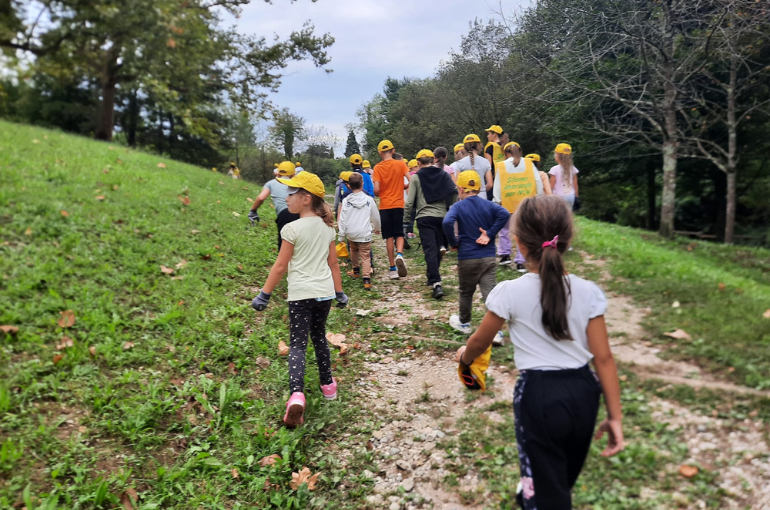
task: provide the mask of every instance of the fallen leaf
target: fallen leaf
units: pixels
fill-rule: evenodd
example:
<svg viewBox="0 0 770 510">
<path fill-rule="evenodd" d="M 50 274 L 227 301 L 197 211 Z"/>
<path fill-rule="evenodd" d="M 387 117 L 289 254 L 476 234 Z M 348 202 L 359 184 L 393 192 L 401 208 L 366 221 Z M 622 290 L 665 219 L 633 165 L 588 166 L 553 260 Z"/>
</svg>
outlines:
<svg viewBox="0 0 770 510">
<path fill-rule="evenodd" d="M 87 427 L 83 426 L 81 426 L 77 428 L 80 433 L 86 433 L 87 431 Z"/>
<path fill-rule="evenodd" d="M 343 343 L 339 346 L 340 348 L 339 354 L 341 355 L 345 355 L 348 351 L 349 347 L 348 344 Z"/>
<path fill-rule="evenodd" d="M 730 373 L 731 373 L 735 371 L 735 368 L 733 367 L 728 367 L 727 371 Z"/>
<path fill-rule="evenodd" d="M 71 347 L 74 345 L 74 341 L 70 338 L 66 336 L 63 336 L 60 341 L 61 342 L 55 346 L 56 350 L 63 350 L 67 348 Z"/>
<path fill-rule="evenodd" d="M 69 217 L 69 213 L 65 210 L 61 210 L 60 212 L 63 217 Z"/>
<path fill-rule="evenodd" d="M 289 353 L 289 348 L 284 341 L 281 340 L 279 343 L 278 348 L 279 355 L 284 356 L 288 355 Z"/>
<path fill-rule="evenodd" d="M 191 234 L 196 235 L 201 231 L 198 230 L 191 230 Z"/>
<path fill-rule="evenodd" d="M 170 352 L 175 352 L 175 346 L 170 344 L 166 344 L 165 348 Z"/>
<path fill-rule="evenodd" d="M 32 234 L 32 230 L 31 228 L 27 228 L 24 233 L 25 233 L 26 236 L 31 236 Z"/>
<path fill-rule="evenodd" d="M 339 334 L 327 333 L 326 337 L 328 342 L 333 345 L 339 348 L 343 345 L 347 337 L 343 334 Z"/>
<path fill-rule="evenodd" d="M 692 478 L 698 473 L 699 469 L 695 466 L 691 466 L 684 464 L 686 465 L 681 465 L 679 469 L 679 473 L 686 478 Z"/>
<path fill-rule="evenodd" d="M 264 457 L 257 463 L 262 467 L 273 465 L 276 461 L 281 460 L 281 456 L 277 454 L 273 454 Z"/>
<path fill-rule="evenodd" d="M 620 377 L 619 375 L 619 380 L 625 382 L 627 380 L 627 376 L 625 375 L 621 375 Z"/>
<path fill-rule="evenodd" d="M 720 282 L 718 285 L 719 290 L 720 292 L 724 292 L 726 287 L 724 283 Z"/>
<path fill-rule="evenodd" d="M 254 201 L 250 198 L 248 197 L 247 196 L 246 201 L 250 203 Z"/>
<path fill-rule="evenodd" d="M 359 316 L 366 316 L 370 314 L 372 310 L 364 310 L 360 309 L 356 311 L 356 315 Z"/>
<path fill-rule="evenodd" d="M 102 170 L 102 173 L 106 174 L 109 173 L 109 169 L 106 168 Z"/>
<path fill-rule="evenodd" d="M 162 273 L 166 274 L 170 274 L 169 275 L 174 273 L 174 269 L 172 268 L 167 267 L 163 265 L 161 265 L 160 268 Z"/>
<path fill-rule="evenodd" d="M 175 276 L 171 277 L 171 280 L 183 280 L 184 278 L 184 276 Z"/>
<path fill-rule="evenodd" d="M 234 479 L 239 479 L 239 473 L 237 469 L 232 467 L 231 474 Z"/>
<path fill-rule="evenodd" d="M 210 253 L 205 255 L 201 255 L 201 259 L 205 260 L 209 260 L 211 257 Z"/>
<path fill-rule="evenodd" d="M 119 187 L 118 185 L 113 185 L 112 188 L 113 191 L 117 191 Z"/>
<path fill-rule="evenodd" d="M 243 266 L 239 265 L 238 264 L 237 268 L 242 271 L 243 271 Z"/>
<path fill-rule="evenodd" d="M 220 248 L 220 246 L 219 245 L 215 245 L 215 249 L 219 250 Z"/>
<path fill-rule="evenodd" d="M 116 164 L 122 164 L 122 160 L 118 158 L 117 160 L 116 158 Z"/>
<path fill-rule="evenodd" d="M 234 362 L 230 362 L 228 365 L 228 372 L 232 375 L 237 375 L 237 370 L 235 367 L 235 366 Z"/>
<path fill-rule="evenodd" d="M 672 308 L 679 308 L 681 306 L 679 301 L 674 301 L 672 304 Z"/>
<path fill-rule="evenodd" d="M 240 215 L 240 213 L 233 211 L 232 213 L 235 217 L 239 217 Z"/>
<path fill-rule="evenodd" d="M 35 139 L 33 139 L 32 143 L 34 144 L 38 144 L 40 143 L 39 140 Z"/>
<path fill-rule="evenodd" d="M 271 363 L 270 360 L 264 357 L 258 357 L 256 360 L 256 365 L 261 368 L 265 369 L 269 367 Z"/>
<path fill-rule="evenodd" d="M 763 317 L 767 319 L 770 319 L 770 308 L 763 313 Z"/>
<path fill-rule="evenodd" d="M 292 473 L 292 480 L 290 483 L 290 487 L 295 490 L 298 490 L 303 483 L 307 483 L 308 490 L 313 491 L 316 487 L 317 479 L 320 473 L 312 475 L 310 469 L 305 467 L 298 473 Z"/>
<path fill-rule="evenodd" d="M 158 168 L 166 168 L 166 166 L 163 162 L 159 162 L 157 165 Z"/>
<path fill-rule="evenodd" d="M 59 326 L 63 328 L 67 328 L 71 327 L 75 324 L 76 320 L 75 313 L 71 310 L 68 310 L 60 312 L 60 318 L 57 322 Z"/>
<path fill-rule="evenodd" d="M 264 483 L 264 491 L 276 490 L 280 490 L 280 485 L 271 483 L 269 478 L 267 478 Z"/>
<path fill-rule="evenodd" d="M 115 150 L 114 147 L 110 146 L 107 148 L 110 150 Z"/>
<path fill-rule="evenodd" d="M 374 446 L 371 440 L 368 440 L 366 444 L 366 449 L 370 451 L 374 449 Z"/>
<path fill-rule="evenodd" d="M 221 185 L 225 184 L 224 183 L 224 182 L 220 180 L 219 183 Z"/>
<path fill-rule="evenodd" d="M 103 201 L 105 200 L 105 196 L 101 195 L 97 195 L 99 196 L 95 196 L 95 199 L 99 201 Z"/>
<path fill-rule="evenodd" d="M 125 342 L 123 345 L 123 349 L 125 350 L 129 350 L 135 347 L 135 344 L 136 343 L 128 341 L 130 342 Z"/>
<path fill-rule="evenodd" d="M 58 364 L 63 358 L 64 356 L 60 354 L 56 354 L 53 358 L 53 361 L 54 365 Z"/>
<path fill-rule="evenodd" d="M 189 197 L 185 196 L 184 197 L 180 196 L 178 196 L 178 198 L 182 203 L 183 205 L 188 206 L 189 206 L 190 202 L 191 202 Z"/>
<path fill-rule="evenodd" d="M 664 336 L 667 336 L 671 338 L 677 339 L 690 340 L 692 339 L 690 335 L 683 330 L 681 329 L 677 329 L 673 332 L 669 333 L 664 333 Z"/>
<path fill-rule="evenodd" d="M 180 262 L 175 265 L 175 266 L 177 269 L 181 269 L 185 267 L 188 263 L 185 259 L 182 259 Z"/>
<path fill-rule="evenodd" d="M 89 349 L 88 349 L 91 356 L 96 356 L 96 347 L 94 346 L 90 346 Z"/>
<path fill-rule="evenodd" d="M 175 48 L 176 46 L 176 42 L 173 38 L 169 38 L 167 41 L 167 47 L 171 48 Z"/>
<path fill-rule="evenodd" d="M 19 329 L 18 327 L 10 325 L 3 325 L 1 326 L 0 327 L 0 331 L 8 335 L 15 335 L 18 333 Z"/>
<path fill-rule="evenodd" d="M 120 503 L 124 510 L 134 510 L 134 504 L 137 503 L 138 496 L 134 488 L 129 488 L 121 494 L 120 499 Z"/>
</svg>

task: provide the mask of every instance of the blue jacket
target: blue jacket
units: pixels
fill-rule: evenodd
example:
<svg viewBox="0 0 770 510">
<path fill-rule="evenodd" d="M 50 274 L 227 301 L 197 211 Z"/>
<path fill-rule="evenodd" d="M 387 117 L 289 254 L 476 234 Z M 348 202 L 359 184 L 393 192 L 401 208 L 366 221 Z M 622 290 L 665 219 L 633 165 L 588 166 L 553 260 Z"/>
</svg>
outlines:
<svg viewBox="0 0 770 510">
<path fill-rule="evenodd" d="M 370 175 L 361 169 L 354 169 L 354 171 L 362 176 L 363 180 L 363 191 L 368 195 L 374 198 L 375 197 L 374 192 L 374 188 L 372 179 Z M 349 192 L 345 194 L 349 194 Z"/>
<path fill-rule="evenodd" d="M 442 223 L 442 227 L 451 247 L 455 247 L 459 245 L 458 260 L 492 257 L 496 256 L 495 236 L 507 223 L 510 219 L 510 213 L 501 206 L 478 196 L 470 196 L 452 205 Z M 479 228 L 485 229 L 490 240 L 487 245 L 480 245 L 475 242 L 481 234 Z M 454 227 L 456 221 L 458 225 L 459 241 L 455 236 Z"/>
</svg>

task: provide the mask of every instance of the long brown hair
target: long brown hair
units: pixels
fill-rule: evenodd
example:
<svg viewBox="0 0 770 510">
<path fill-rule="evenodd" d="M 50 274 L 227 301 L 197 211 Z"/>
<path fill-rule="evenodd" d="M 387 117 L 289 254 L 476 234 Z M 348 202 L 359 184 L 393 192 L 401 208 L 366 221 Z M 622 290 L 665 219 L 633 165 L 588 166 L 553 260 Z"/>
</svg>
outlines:
<svg viewBox="0 0 770 510">
<path fill-rule="evenodd" d="M 464 144 L 464 148 L 470 157 L 471 168 L 475 170 L 475 154 L 474 150 L 480 150 L 479 146 L 479 142 L 469 142 Z"/>
<path fill-rule="evenodd" d="M 572 156 L 571 154 L 555 153 L 557 162 L 560 166 L 562 170 L 561 178 L 562 184 L 566 183 L 566 187 L 569 189 L 573 188 L 573 179 L 574 171 L 573 173 L 574 166 Z"/>
<path fill-rule="evenodd" d="M 541 195 L 525 199 L 521 204 L 515 216 L 514 231 L 519 240 L 528 250 L 527 260 L 530 265 L 537 265 L 541 284 L 540 302 L 542 310 L 542 322 L 545 330 L 556 340 L 573 340 L 569 327 L 567 316 L 571 294 L 570 282 L 565 273 L 562 255 L 568 248 L 573 232 L 572 214 L 562 197 Z M 543 243 L 552 241 L 557 235 L 558 239 L 556 248 L 543 247 Z"/>
<path fill-rule="evenodd" d="M 448 152 L 446 148 L 442 147 L 438 147 L 433 151 L 435 158 L 435 166 L 443 169 L 445 165 L 445 162 L 448 156 Z"/>
<path fill-rule="evenodd" d="M 314 213 L 322 219 L 327 226 L 332 227 L 334 226 L 333 214 L 331 209 L 324 199 L 316 195 L 310 193 L 304 189 L 300 189 L 298 193 L 306 194 L 311 197 L 311 207 Z"/>
</svg>

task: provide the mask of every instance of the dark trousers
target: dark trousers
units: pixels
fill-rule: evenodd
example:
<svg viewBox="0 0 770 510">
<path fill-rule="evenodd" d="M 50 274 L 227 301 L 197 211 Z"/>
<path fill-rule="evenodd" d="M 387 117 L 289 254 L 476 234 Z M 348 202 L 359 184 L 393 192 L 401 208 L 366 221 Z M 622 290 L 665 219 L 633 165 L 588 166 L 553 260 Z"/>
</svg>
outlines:
<svg viewBox="0 0 770 510">
<path fill-rule="evenodd" d="M 496 285 L 496 276 L 497 262 L 495 257 L 486 257 L 483 258 L 458 260 L 459 298 L 460 322 L 466 324 L 471 322 L 471 318 L 473 302 L 473 296 L 478 285 L 481 292 L 484 303 L 488 295 Z"/>
<path fill-rule="evenodd" d="M 278 232 L 277 241 L 278 251 L 280 252 L 281 247 L 282 243 L 281 231 L 283 227 L 287 224 L 299 219 L 299 214 L 290 213 L 288 209 L 285 209 L 279 213 L 276 218 L 276 223 Z"/>
<path fill-rule="evenodd" d="M 411 214 L 409 219 L 405 220 L 404 227 L 404 232 L 407 233 L 414 233 L 414 226 L 417 209 L 416 207 L 412 207 Z"/>
<path fill-rule="evenodd" d="M 289 361 L 290 393 L 303 392 L 308 338 L 312 339 L 316 357 L 321 385 L 332 384 L 331 357 L 329 348 L 326 338 L 326 322 L 331 308 L 332 300 L 320 301 L 313 299 L 302 300 L 289 302 L 290 346 Z"/>
<path fill-rule="evenodd" d="M 554 510 L 571 510 L 571 492 L 587 456 L 595 428 L 601 390 L 594 374 L 587 366 L 577 369 L 545 371 L 537 370 L 522 370 L 514 390 L 514 407 L 515 428 L 520 464 L 525 509 Z"/>
<path fill-rule="evenodd" d="M 423 217 L 416 220 L 419 232 L 427 267 L 428 284 L 431 285 L 442 282 L 439 269 L 442 256 L 439 250 L 440 246 L 444 245 L 444 236 L 442 228 L 443 217 Z"/>
</svg>

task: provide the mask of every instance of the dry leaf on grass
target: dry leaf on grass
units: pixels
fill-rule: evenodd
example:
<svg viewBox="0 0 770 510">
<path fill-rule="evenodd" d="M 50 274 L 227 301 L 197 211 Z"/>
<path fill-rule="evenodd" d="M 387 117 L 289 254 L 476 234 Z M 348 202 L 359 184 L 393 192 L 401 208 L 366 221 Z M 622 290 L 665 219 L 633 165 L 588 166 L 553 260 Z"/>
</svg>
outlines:
<svg viewBox="0 0 770 510">
<path fill-rule="evenodd" d="M 237 375 L 237 370 L 235 367 L 235 366 L 234 362 L 230 362 L 228 365 L 228 372 L 232 375 Z"/>
<path fill-rule="evenodd" d="M 262 369 L 265 369 L 269 367 L 271 363 L 269 359 L 264 357 L 258 357 L 256 360 L 256 365 Z"/>
<path fill-rule="evenodd" d="M 264 491 L 268 492 L 272 490 L 280 490 L 280 485 L 271 483 L 269 478 L 267 478 L 264 483 Z"/>
<path fill-rule="evenodd" d="M 669 333 L 664 333 L 664 336 L 667 336 L 671 338 L 677 339 L 690 340 L 692 339 L 690 335 L 688 333 L 681 329 L 677 329 L 673 332 Z"/>
<path fill-rule="evenodd" d="M 246 200 L 247 202 L 251 203 L 254 201 L 251 198 L 247 197 Z"/>
<path fill-rule="evenodd" d="M 766 319 L 770 319 L 770 308 L 763 313 L 763 317 Z"/>
<path fill-rule="evenodd" d="M 58 364 L 63 358 L 64 356 L 60 354 L 56 354 L 53 358 L 53 361 L 54 365 Z"/>
<path fill-rule="evenodd" d="M 278 347 L 278 349 L 279 355 L 283 356 L 287 356 L 289 353 L 289 348 L 284 341 L 280 341 Z"/>
<path fill-rule="evenodd" d="M 201 231 L 193 229 L 192 231 L 191 229 L 191 234 L 196 235 Z"/>
<path fill-rule="evenodd" d="M 90 355 L 95 357 L 96 355 L 96 347 L 94 346 L 90 346 L 88 350 L 89 350 Z"/>
<path fill-rule="evenodd" d="M 60 212 L 63 217 L 69 217 L 69 213 L 65 210 L 61 210 Z"/>
<path fill-rule="evenodd" d="M 68 328 L 72 327 L 75 323 L 76 319 L 75 313 L 71 310 L 68 310 L 60 312 L 60 318 L 57 322 L 60 327 L 64 328 Z"/>
<path fill-rule="evenodd" d="M 60 341 L 61 342 L 55 346 L 56 350 L 63 350 L 74 345 L 74 341 L 70 338 L 66 336 L 63 336 Z"/>
<path fill-rule="evenodd" d="M 184 276 L 175 276 L 170 278 L 172 279 L 170 280 L 183 280 L 184 278 Z"/>
<path fill-rule="evenodd" d="M 343 344 L 346 339 L 346 335 L 342 334 L 327 333 L 326 337 L 328 342 L 334 346 L 339 347 Z"/>
<path fill-rule="evenodd" d="M 105 200 L 105 196 L 101 195 L 97 195 L 99 196 L 95 196 L 95 199 L 99 201 L 103 201 Z"/>
<path fill-rule="evenodd" d="M 137 503 L 138 496 L 134 488 L 129 488 L 121 494 L 120 499 L 120 503 L 124 510 L 134 510 L 134 504 Z"/>
<path fill-rule="evenodd" d="M 686 478 L 691 478 L 695 476 L 698 472 L 699 471 L 697 467 L 688 465 L 684 464 L 686 465 L 681 465 L 679 469 L 679 473 Z"/>
<path fill-rule="evenodd" d="M 724 292 L 726 287 L 724 283 L 720 282 L 718 286 L 720 292 Z"/>
<path fill-rule="evenodd" d="M 157 165 L 158 168 L 166 168 L 166 165 L 164 163 L 160 162 Z"/>
<path fill-rule="evenodd" d="M 189 197 L 185 196 L 178 196 L 178 198 L 183 205 L 188 206 L 191 202 Z"/>
<path fill-rule="evenodd" d="M 348 344 L 343 343 L 340 345 L 340 349 L 339 353 L 340 355 L 344 355 L 348 352 L 349 348 Z"/>
<path fill-rule="evenodd" d="M 273 465 L 276 461 L 281 460 L 281 456 L 277 454 L 273 454 L 262 458 L 258 463 L 261 467 L 265 467 L 268 466 Z"/>
<path fill-rule="evenodd" d="M 32 234 L 32 230 L 31 228 L 27 228 L 25 231 L 25 235 L 27 236 L 31 236 Z"/>
<path fill-rule="evenodd" d="M 125 342 L 123 345 L 123 349 L 125 350 L 129 350 L 136 346 L 134 342 Z"/>
<path fill-rule="evenodd" d="M 239 479 L 239 473 L 237 469 L 232 467 L 231 474 L 234 479 Z"/>
<path fill-rule="evenodd" d="M 185 259 L 182 259 L 180 262 L 175 265 L 175 266 L 177 269 L 181 269 L 185 267 L 188 263 Z"/>
<path fill-rule="evenodd" d="M 240 215 L 240 213 L 233 211 L 232 213 L 235 217 L 239 217 Z"/>
<path fill-rule="evenodd" d="M 118 185 L 113 185 L 112 188 L 113 191 L 117 191 L 119 187 Z"/>
<path fill-rule="evenodd" d="M 298 473 L 292 473 L 292 480 L 290 483 L 291 488 L 297 491 L 303 483 L 307 483 L 308 490 L 312 491 L 315 490 L 318 477 L 321 472 L 311 475 L 310 468 L 305 467 Z"/>
<path fill-rule="evenodd" d="M 174 273 L 174 269 L 172 268 L 167 267 L 163 265 L 161 265 L 160 268 L 162 273 L 166 274 L 170 274 L 169 275 Z"/>
<path fill-rule="evenodd" d="M 19 329 L 18 327 L 10 325 L 3 325 L 1 326 L 0 327 L 0 331 L 1 331 L 6 334 L 11 335 L 15 335 L 18 333 Z"/>
</svg>

